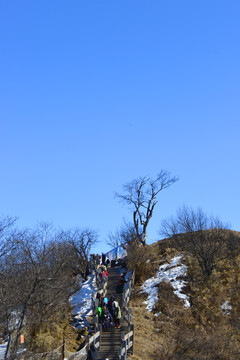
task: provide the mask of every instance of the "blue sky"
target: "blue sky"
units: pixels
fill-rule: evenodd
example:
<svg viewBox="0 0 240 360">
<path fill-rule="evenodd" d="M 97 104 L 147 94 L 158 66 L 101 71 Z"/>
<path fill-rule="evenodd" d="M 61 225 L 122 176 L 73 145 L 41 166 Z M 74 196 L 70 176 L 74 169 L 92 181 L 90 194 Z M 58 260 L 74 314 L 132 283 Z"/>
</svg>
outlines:
<svg viewBox="0 0 240 360">
<path fill-rule="evenodd" d="M 160 194 L 159 201 L 149 227 L 149 236 L 157 240 L 161 220 L 175 214 L 178 207 L 184 204 L 195 207 L 199 206 L 208 213 L 219 217 L 225 222 L 230 223 L 233 229 L 240 231 L 240 192 L 239 145 L 240 123 L 240 5 L 239 1 L 194 1 L 88 0 L 14 1 L 0 2 L 0 150 L 1 162 L 0 195 L 1 203 L 0 214 L 19 217 L 18 224 L 23 227 L 31 227 L 40 221 L 52 222 L 57 227 L 65 228 L 89 226 L 99 232 L 99 242 L 95 251 L 108 250 L 105 241 L 109 232 L 113 232 L 122 225 L 123 218 L 131 220 L 131 212 L 114 198 L 114 192 L 121 192 L 122 185 L 137 177 L 147 175 L 154 177 L 163 168 L 180 177 L 178 182 Z"/>
</svg>

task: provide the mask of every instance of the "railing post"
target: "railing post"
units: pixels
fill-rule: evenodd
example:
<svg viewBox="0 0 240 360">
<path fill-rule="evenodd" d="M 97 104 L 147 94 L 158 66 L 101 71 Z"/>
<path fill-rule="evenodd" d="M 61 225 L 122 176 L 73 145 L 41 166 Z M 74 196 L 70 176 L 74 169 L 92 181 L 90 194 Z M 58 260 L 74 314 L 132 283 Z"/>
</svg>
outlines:
<svg viewBox="0 0 240 360">
<path fill-rule="evenodd" d="M 62 352 L 61 356 L 61 360 L 64 360 L 65 356 L 65 337 L 63 336 Z"/>
<path fill-rule="evenodd" d="M 127 309 L 129 310 L 129 322 L 132 323 L 132 312 L 131 308 Z"/>
<path fill-rule="evenodd" d="M 133 333 L 132 337 L 132 341 L 131 354 L 133 354 L 134 343 L 134 324 L 131 324 L 130 327 L 130 331 L 132 331 Z"/>
</svg>

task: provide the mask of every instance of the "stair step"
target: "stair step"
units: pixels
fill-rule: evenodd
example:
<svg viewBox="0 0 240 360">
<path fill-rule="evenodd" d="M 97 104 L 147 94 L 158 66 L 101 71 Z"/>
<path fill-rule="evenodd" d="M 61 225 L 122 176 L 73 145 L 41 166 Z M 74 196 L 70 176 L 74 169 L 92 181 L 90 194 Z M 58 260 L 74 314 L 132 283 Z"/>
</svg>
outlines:
<svg viewBox="0 0 240 360">
<path fill-rule="evenodd" d="M 115 351 L 118 351 L 119 347 L 121 347 L 121 343 L 114 343 L 110 345 L 112 346 L 109 346 L 109 343 L 104 343 L 106 344 L 102 343 L 104 344 L 101 343 L 100 348 L 101 351 L 106 351 L 111 350 L 111 352 L 114 348 Z"/>
<path fill-rule="evenodd" d="M 118 360 L 118 353 L 114 354 L 113 352 L 113 354 L 109 353 L 99 353 L 98 355 L 98 359 L 101 360 L 107 360 L 105 359 L 114 360 Z"/>
<path fill-rule="evenodd" d="M 117 338 L 118 340 L 121 336 L 121 332 L 115 332 L 117 333 L 111 332 L 103 332 L 101 335 L 101 339 L 105 339 L 107 338 L 112 339 L 112 340 Z"/>
</svg>

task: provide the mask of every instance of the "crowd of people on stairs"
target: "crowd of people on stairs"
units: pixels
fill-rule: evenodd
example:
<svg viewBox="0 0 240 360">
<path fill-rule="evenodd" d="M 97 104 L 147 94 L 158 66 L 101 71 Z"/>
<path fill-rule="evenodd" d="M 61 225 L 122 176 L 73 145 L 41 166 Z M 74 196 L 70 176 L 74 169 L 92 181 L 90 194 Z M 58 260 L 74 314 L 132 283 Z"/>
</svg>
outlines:
<svg viewBox="0 0 240 360">
<path fill-rule="evenodd" d="M 112 295 L 109 300 L 107 297 L 103 297 L 100 293 L 97 293 L 98 305 L 97 313 L 101 324 L 103 329 L 103 331 L 107 331 L 109 327 L 120 328 L 121 310 L 120 306 L 117 300 Z M 109 276 L 107 269 L 110 265 L 110 261 L 103 252 L 101 257 L 100 255 L 98 259 L 99 262 L 97 266 L 97 270 L 101 281 L 104 278 Z M 116 285 L 116 292 L 121 293 L 124 291 L 124 285 L 126 281 L 125 277 L 123 273 L 121 273 L 118 278 L 118 282 Z"/>
<path fill-rule="evenodd" d="M 98 304 L 97 313 L 99 321 L 102 326 L 103 331 L 107 331 L 110 327 L 120 329 L 121 327 L 120 321 L 122 316 L 120 306 L 118 301 L 116 300 L 114 295 L 110 296 L 110 298 L 104 297 L 102 295 L 99 291 L 97 294 Z M 102 255 L 97 257 L 98 264 L 97 265 L 97 271 L 100 281 L 103 282 L 109 276 L 108 269 L 110 266 L 110 261 L 103 252 Z M 118 278 L 116 285 L 116 292 L 121 294 L 124 290 L 124 284 L 127 282 L 125 278 L 124 273 L 121 273 Z M 97 350 L 93 343 L 88 351 L 87 360 L 97 360 Z"/>
<path fill-rule="evenodd" d="M 118 301 L 116 301 L 114 296 L 113 296 L 109 299 L 109 301 L 107 297 L 103 298 L 101 294 L 97 292 L 97 297 L 99 301 L 97 312 L 99 319 L 103 329 L 103 331 L 107 331 L 110 327 L 120 328 L 121 310 Z"/>
</svg>

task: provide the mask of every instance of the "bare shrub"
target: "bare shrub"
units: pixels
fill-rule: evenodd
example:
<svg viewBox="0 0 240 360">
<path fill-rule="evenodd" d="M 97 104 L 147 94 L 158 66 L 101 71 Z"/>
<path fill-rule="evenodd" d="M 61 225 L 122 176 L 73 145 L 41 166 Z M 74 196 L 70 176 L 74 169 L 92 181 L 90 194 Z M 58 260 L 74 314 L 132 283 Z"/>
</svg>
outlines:
<svg viewBox="0 0 240 360">
<path fill-rule="evenodd" d="M 147 249 L 147 247 L 144 247 L 140 245 L 133 244 L 128 247 L 128 251 L 127 260 L 128 266 L 131 270 L 135 271 L 135 279 L 136 283 L 141 283 L 148 278 L 155 275 L 155 271 L 150 260 L 149 259 L 149 255 Z"/>
<path fill-rule="evenodd" d="M 217 265 L 219 261 L 225 258 L 230 257 L 234 250 L 238 249 L 239 240 L 232 231 L 226 231 L 226 226 L 216 217 L 208 217 L 199 207 L 196 211 L 190 208 L 184 207 L 179 209 L 175 218 L 171 218 L 162 222 L 162 226 L 161 233 L 172 238 L 176 246 L 182 251 L 186 251 L 192 254 L 197 260 L 201 269 L 203 277 L 206 279 L 211 275 L 213 270 Z"/>
<path fill-rule="evenodd" d="M 108 236 L 108 241 L 107 239 L 106 243 L 113 248 L 117 247 L 118 246 L 126 246 L 134 244 L 138 244 L 138 239 L 136 231 L 134 226 L 130 223 L 126 221 L 124 221 L 124 222 L 120 228 L 121 229 L 117 229 L 115 233 L 110 232 Z"/>
</svg>

